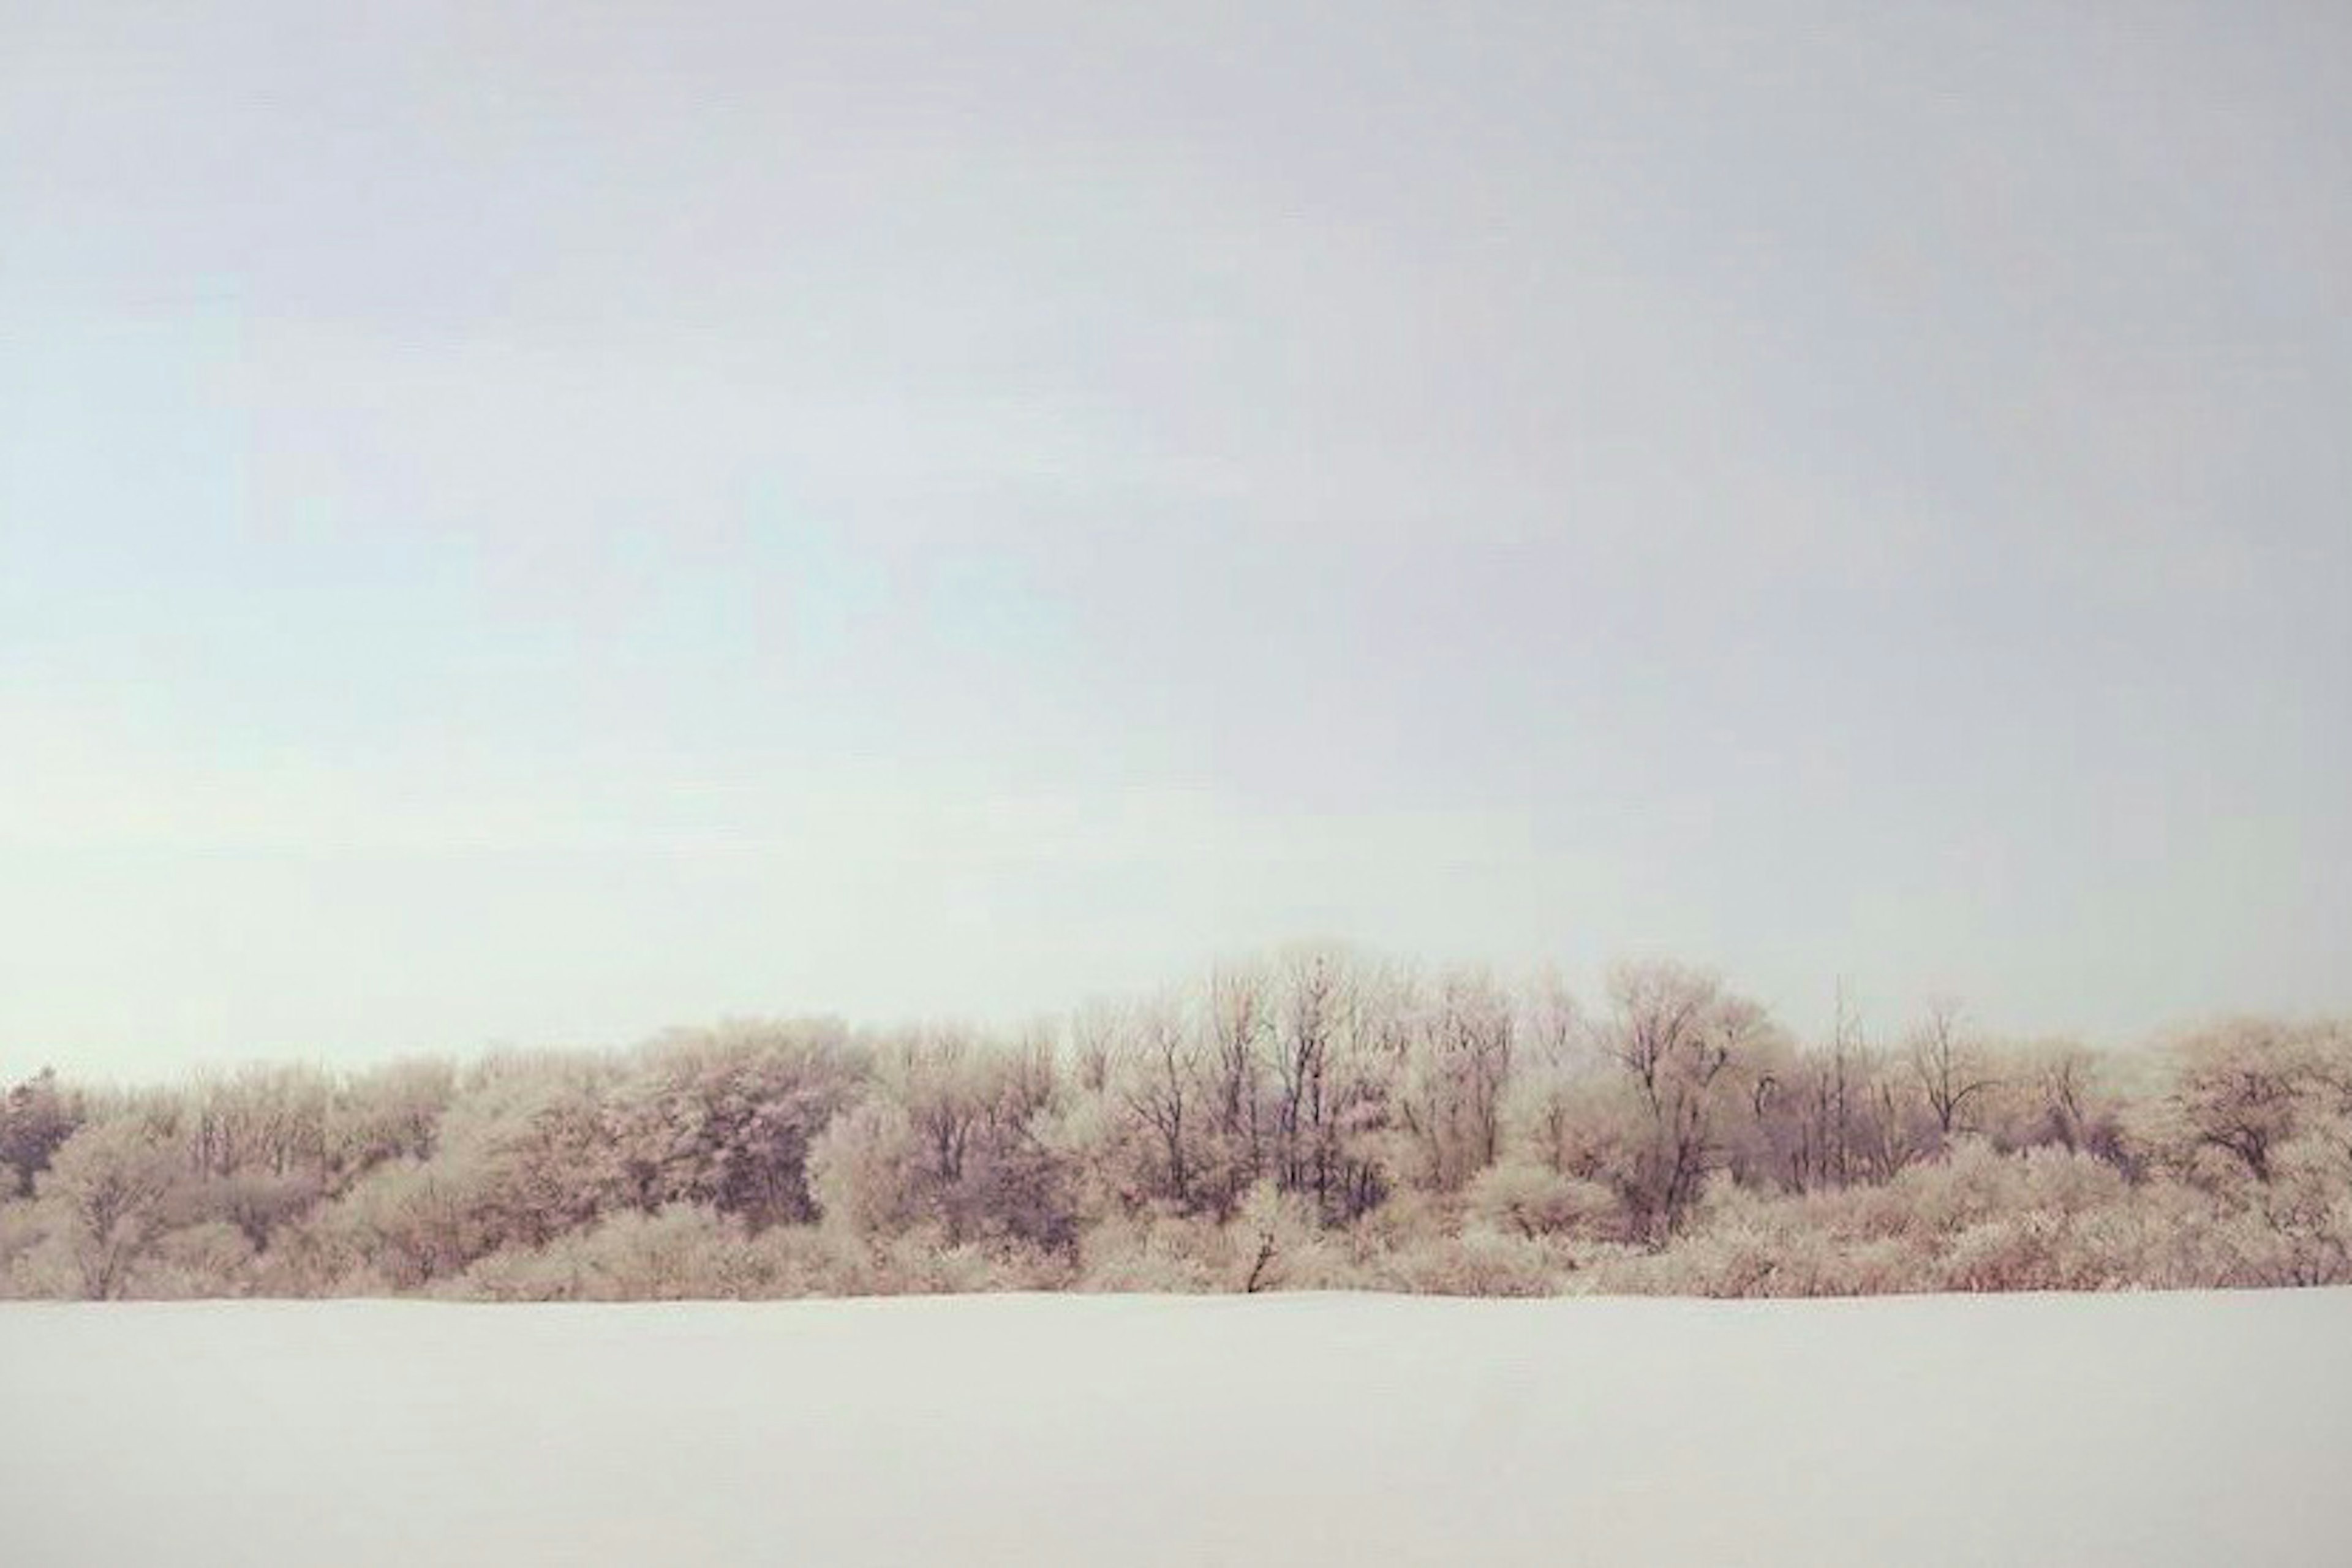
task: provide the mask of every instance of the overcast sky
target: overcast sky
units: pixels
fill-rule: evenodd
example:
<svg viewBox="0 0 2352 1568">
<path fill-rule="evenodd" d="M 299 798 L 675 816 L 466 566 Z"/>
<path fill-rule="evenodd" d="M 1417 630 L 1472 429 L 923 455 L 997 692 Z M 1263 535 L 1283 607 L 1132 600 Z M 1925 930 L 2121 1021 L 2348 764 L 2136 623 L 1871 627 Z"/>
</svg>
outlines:
<svg viewBox="0 0 2352 1568">
<path fill-rule="evenodd" d="M 2352 14 L 2343 5 L 1215 6 L 698 4 L 258 5 L 0 0 L 0 1069 L 148 1074 L 216 1060 L 617 1040 L 731 1014 L 1013 1017 L 1195 974 L 1218 956 L 1311 936 L 1506 969 L 1666 952 L 1710 965 L 1811 1030 L 1842 975 L 1878 1031 L 1948 992 L 1993 1028 L 2121 1039 L 2217 1010 L 2352 1008 Z"/>
</svg>

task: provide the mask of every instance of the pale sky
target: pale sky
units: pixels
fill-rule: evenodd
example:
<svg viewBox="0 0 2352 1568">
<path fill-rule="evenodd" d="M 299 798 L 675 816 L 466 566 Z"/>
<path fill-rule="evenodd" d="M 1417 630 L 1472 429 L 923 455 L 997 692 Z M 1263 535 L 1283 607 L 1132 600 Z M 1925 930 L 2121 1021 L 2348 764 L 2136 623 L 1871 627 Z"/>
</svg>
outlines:
<svg viewBox="0 0 2352 1568">
<path fill-rule="evenodd" d="M 2120 1040 L 2216 1011 L 2352 1008 L 2352 7 L 2313 4 L 1278 5 L 247 5 L 0 0 L 0 1069 L 142 1075 L 228 1060 L 614 1041 L 735 1014 L 1009 1019 L 1198 974 L 1214 958 L 1305 937 L 1591 979 L 1610 958 L 1664 952 L 1709 965 L 1810 1031 L 1842 978 L 1881 1033 L 1948 993 L 1997 1029 Z"/>
</svg>

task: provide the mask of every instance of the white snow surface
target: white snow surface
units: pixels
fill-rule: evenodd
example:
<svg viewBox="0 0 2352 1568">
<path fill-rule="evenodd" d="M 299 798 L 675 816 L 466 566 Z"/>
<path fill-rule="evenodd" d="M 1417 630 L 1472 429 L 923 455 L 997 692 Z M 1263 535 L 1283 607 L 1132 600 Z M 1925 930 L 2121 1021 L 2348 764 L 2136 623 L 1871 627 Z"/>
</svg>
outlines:
<svg viewBox="0 0 2352 1568">
<path fill-rule="evenodd" d="M 256 1302 L 0 1308 L 0 1563 L 16 1568 L 118 1565 L 606 1564 L 2352 1564 L 2352 1290 L 2267 1293 L 1949 1298 L 1778 1303 L 1620 1300 L 1507 1301 L 1317 1295 L 1213 1299 L 1030 1296 L 652 1306 Z"/>
</svg>

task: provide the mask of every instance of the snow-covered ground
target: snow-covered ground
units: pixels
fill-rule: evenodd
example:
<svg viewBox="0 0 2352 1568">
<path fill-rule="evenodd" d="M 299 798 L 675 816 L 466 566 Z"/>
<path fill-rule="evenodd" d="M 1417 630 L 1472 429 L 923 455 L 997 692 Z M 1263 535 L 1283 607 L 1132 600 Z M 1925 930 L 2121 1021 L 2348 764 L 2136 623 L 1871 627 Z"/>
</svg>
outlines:
<svg viewBox="0 0 2352 1568">
<path fill-rule="evenodd" d="M 1021 1297 L 656 1307 L 253 1303 L 0 1307 L 0 1564 L 81 1565 L 573 1564 L 2340 1564 L 2352 1562 L 2352 1291 L 2271 1294 L 1942 1299 L 1776 1304 L 1638 1300 L 1479 1301 L 1329 1296 L 1206 1299 Z"/>
</svg>

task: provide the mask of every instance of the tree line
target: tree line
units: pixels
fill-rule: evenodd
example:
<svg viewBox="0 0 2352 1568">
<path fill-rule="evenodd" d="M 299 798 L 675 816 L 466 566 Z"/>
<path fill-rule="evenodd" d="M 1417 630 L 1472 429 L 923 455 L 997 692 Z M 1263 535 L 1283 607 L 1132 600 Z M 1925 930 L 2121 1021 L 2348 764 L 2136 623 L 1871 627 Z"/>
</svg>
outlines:
<svg viewBox="0 0 2352 1568">
<path fill-rule="evenodd" d="M 831 1019 L 726 1024 L 614 1052 L 497 1051 L 465 1064 L 424 1058 L 350 1073 L 267 1064 L 141 1090 L 78 1086 L 44 1070 L 0 1096 L 0 1295 L 79 1298 L 414 1294 L 507 1300 L 779 1296 L 1000 1289 L 1185 1290 L 1349 1288 L 1496 1294 L 1621 1291 L 1743 1295 L 2320 1284 L 2352 1280 L 2352 1023 L 2249 1018 L 2217 1024 L 2130 1054 L 1987 1037 L 1946 1004 L 1875 1039 L 1843 1005 L 1824 1038 L 1801 1041 L 1713 973 L 1668 962 L 1620 965 L 1590 1006 L 1553 979 L 1512 986 L 1478 969 L 1432 970 L 1315 948 L 1221 969 L 1199 984 L 1127 1003 L 1098 1003 L 1010 1037 L 950 1026 L 860 1031 Z"/>
</svg>

